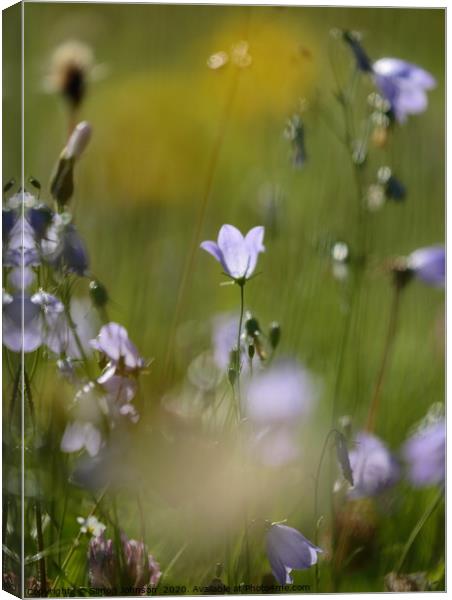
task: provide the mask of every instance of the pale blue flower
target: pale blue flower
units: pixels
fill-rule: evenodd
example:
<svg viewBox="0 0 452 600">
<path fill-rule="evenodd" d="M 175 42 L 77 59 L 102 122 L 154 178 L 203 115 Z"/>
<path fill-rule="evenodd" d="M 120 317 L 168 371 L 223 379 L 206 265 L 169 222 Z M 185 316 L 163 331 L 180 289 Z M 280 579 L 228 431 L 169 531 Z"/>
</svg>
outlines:
<svg viewBox="0 0 452 600">
<path fill-rule="evenodd" d="M 138 387 L 136 380 L 128 377 L 114 375 L 109 377 L 105 381 L 102 377 L 97 380 L 106 392 L 106 399 L 108 406 L 110 416 L 114 421 L 121 417 L 126 417 L 134 423 L 138 422 L 139 416 L 132 402 L 136 394 Z"/>
<path fill-rule="evenodd" d="M 209 241 L 202 242 L 200 247 L 212 255 L 223 267 L 225 274 L 238 281 L 243 281 L 251 277 L 255 270 L 257 263 L 259 253 L 264 252 L 265 249 L 263 245 L 264 227 L 260 226 L 255 227 L 250 230 L 245 237 L 242 234 L 237 228 L 231 225 L 226 224 L 221 227 L 217 242 Z"/>
<path fill-rule="evenodd" d="M 427 91 L 433 89 L 436 85 L 436 80 L 429 72 L 414 64 L 398 58 L 382 58 L 374 62 L 370 60 L 359 41 L 359 37 L 349 32 L 343 32 L 343 38 L 349 45 L 354 55 L 358 69 L 363 72 L 372 74 L 378 90 L 388 103 L 390 110 L 398 122 L 403 123 L 410 114 L 417 114 L 425 111 L 428 104 Z"/>
<path fill-rule="evenodd" d="M 446 260 L 445 249 L 442 245 L 421 248 L 411 253 L 407 259 L 407 267 L 413 272 L 416 277 L 425 283 L 437 287 L 444 287 L 445 283 Z"/>
<path fill-rule="evenodd" d="M 110 360 L 111 376 L 118 368 L 132 371 L 143 368 L 145 364 L 144 360 L 140 355 L 136 347 L 130 340 L 126 329 L 122 326 L 114 322 L 110 322 L 102 327 L 97 338 L 90 340 L 91 347 L 103 354 Z"/>
<path fill-rule="evenodd" d="M 307 569 L 317 563 L 318 555 L 322 550 L 311 542 L 295 529 L 282 524 L 272 524 L 267 531 L 266 538 L 267 555 L 272 569 L 273 574 L 280 585 L 291 584 L 293 581 L 290 574 L 293 569 Z"/>
<path fill-rule="evenodd" d="M 23 350 L 25 353 L 32 352 L 38 348 L 43 343 L 43 334 L 41 318 L 41 309 L 39 305 L 33 302 L 30 296 L 22 292 L 17 294 L 3 296 L 3 320 L 2 343 L 9 349 L 14 352 L 19 352 Z M 22 319 L 22 308 L 23 310 L 23 322 Z"/>
<path fill-rule="evenodd" d="M 212 335 L 213 355 L 213 359 L 216 365 L 221 371 L 226 372 L 230 363 L 231 351 L 236 348 L 237 344 L 239 321 L 239 316 L 232 313 L 223 313 L 214 317 L 213 322 Z M 245 354 L 246 348 L 243 339 L 243 325 L 241 335 L 241 355 Z M 244 361 L 242 368 L 242 373 L 248 369 L 247 361 Z"/>
<path fill-rule="evenodd" d="M 445 479 L 446 428 L 444 417 L 436 422 L 431 423 L 423 427 L 414 433 L 403 446 L 402 454 L 408 466 L 408 476 L 412 484 L 416 487 L 424 487 L 434 485 L 442 484 Z"/>
<path fill-rule="evenodd" d="M 397 121 L 404 122 L 408 115 L 424 112 L 428 106 L 427 91 L 433 89 L 436 85 L 436 81 L 430 73 L 416 65 L 397 58 L 382 58 L 373 63 L 372 68 L 376 85 L 380 92 L 388 102 Z"/>
<path fill-rule="evenodd" d="M 92 423 L 88 422 L 75 421 L 67 425 L 61 441 L 60 447 L 63 452 L 68 453 L 78 452 L 85 449 L 90 456 L 93 457 L 97 455 L 102 444 L 102 437 L 100 432 Z"/>
<path fill-rule="evenodd" d="M 390 488 L 399 480 L 400 474 L 400 468 L 395 458 L 380 439 L 371 433 L 365 432 L 360 432 L 356 437 L 355 442 L 349 452 L 349 460 L 353 475 L 354 484 L 349 493 L 349 498 L 359 498 L 373 496 L 377 495 Z"/>
<path fill-rule="evenodd" d="M 281 425 L 293 424 L 309 414 L 311 408 L 316 396 L 316 392 L 312 377 L 307 370 L 293 360 L 281 360 L 262 372 L 257 374 L 249 380 L 245 388 L 244 401 L 245 413 L 251 423 L 258 426 Z"/>
</svg>

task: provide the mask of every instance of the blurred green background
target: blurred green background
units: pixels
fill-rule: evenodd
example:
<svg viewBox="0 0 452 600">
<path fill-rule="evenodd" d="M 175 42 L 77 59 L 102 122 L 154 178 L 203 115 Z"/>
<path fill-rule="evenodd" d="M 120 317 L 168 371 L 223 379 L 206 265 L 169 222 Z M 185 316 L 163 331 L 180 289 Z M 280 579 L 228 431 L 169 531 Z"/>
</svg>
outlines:
<svg viewBox="0 0 452 600">
<path fill-rule="evenodd" d="M 222 223 L 232 223 L 244 231 L 259 223 L 267 226 L 266 251 L 259 262 L 263 273 L 248 285 L 246 304 L 264 324 L 276 319 L 282 326 L 281 354 L 298 356 L 323 383 L 313 429 L 306 432 L 309 461 L 316 464 L 329 423 L 339 348 L 344 328 L 347 284 L 334 279 L 326 246 L 333 240 L 345 240 L 354 249 L 358 239 L 358 201 L 349 157 L 327 125 L 324 115 L 343 128 L 328 52 L 330 45 L 345 71 L 352 63 L 347 49 L 330 39 L 331 27 L 362 31 L 364 46 L 373 59 L 393 55 L 421 65 L 435 76 L 439 85 L 429 95 L 429 110 L 396 128 L 385 148 L 372 148 L 364 176 L 369 184 L 375 181 L 377 168 L 388 163 L 407 188 L 406 202 L 388 204 L 368 217 L 370 254 L 359 310 L 353 316 L 339 396 L 339 415 L 350 414 L 357 429 L 363 424 L 380 360 L 392 293 L 384 266 L 387 259 L 445 239 L 445 209 L 445 11 L 439 10 L 75 4 L 25 3 L 25 172 L 46 184 L 67 136 L 67 116 L 62 98 L 44 92 L 43 83 L 54 48 L 72 38 L 90 45 L 103 75 L 91 83 L 78 117 L 93 124 L 93 140 L 76 169 L 75 221 L 89 248 L 92 272 L 106 285 L 111 297 L 110 318 L 124 324 L 143 355 L 155 358 L 150 374 L 143 379 L 144 433 L 163 394 L 183 379 L 186 368 L 199 351 L 208 347 L 211 316 L 237 307 L 237 289 L 219 286 L 220 270 L 203 251 L 195 253 L 178 310 L 181 283 L 200 218 L 200 205 L 208 195 L 198 241 L 215 238 Z M 376 432 L 395 450 L 403 442 L 410 427 L 426 413 L 430 405 L 444 400 L 444 293 L 413 282 L 404 295 L 392 361 L 385 380 Z M 342 590 L 377 591 L 432 493 L 403 490 L 394 507 L 382 516 L 383 551 L 370 567 L 343 575 Z M 149 495 L 147 508 L 153 534 L 152 549 L 167 566 L 191 530 L 184 509 L 170 510 L 157 507 Z M 435 569 L 442 554 L 444 517 L 440 510 L 425 528 L 406 565 L 407 571 Z M 305 120 L 308 161 L 301 170 L 292 169 L 289 142 L 282 136 L 286 120 L 298 110 L 300 99 L 307 99 Z M 293 486 L 289 502 L 283 499 L 268 518 L 283 518 L 300 494 L 300 513 L 297 523 L 308 537 L 313 535 L 311 473 L 315 467 L 304 464 L 304 487 Z M 207 67 L 207 57 L 242 40 L 248 40 L 251 66 L 238 70 L 232 63 L 215 71 Z M 181 556 L 172 573 L 175 583 L 198 582 L 212 571 L 210 563 L 200 573 L 190 572 L 190 560 Z M 372 84 L 364 80 L 358 93 L 356 119 L 359 127 Z M 277 228 L 272 231 L 263 198 L 278 194 Z M 3 126 L 14 149 L 14 122 Z M 17 176 L 12 162 L 4 167 L 4 177 Z M 299 482 L 297 465 L 284 477 Z M 312 574 L 298 574 L 295 581 L 308 582 Z M 87 285 L 82 282 L 77 291 L 86 295 Z"/>
</svg>

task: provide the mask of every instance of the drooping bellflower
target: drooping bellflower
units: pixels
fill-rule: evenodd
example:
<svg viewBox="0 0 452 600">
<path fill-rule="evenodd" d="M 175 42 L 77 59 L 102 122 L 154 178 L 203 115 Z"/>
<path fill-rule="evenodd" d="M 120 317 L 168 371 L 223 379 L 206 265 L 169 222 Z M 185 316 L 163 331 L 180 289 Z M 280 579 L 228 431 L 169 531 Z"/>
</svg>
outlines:
<svg viewBox="0 0 452 600">
<path fill-rule="evenodd" d="M 382 58 L 373 63 L 372 68 L 376 85 L 380 92 L 390 104 L 391 110 L 398 122 L 403 123 L 410 114 L 418 114 L 424 112 L 428 105 L 427 91 L 432 89 L 437 85 L 433 76 L 419 66 L 397 58 Z"/>
<path fill-rule="evenodd" d="M 269 528 L 266 535 L 266 542 L 267 554 L 272 570 L 273 574 L 280 585 L 291 584 L 293 581 L 290 574 L 293 569 L 307 569 L 316 564 L 319 554 L 323 551 L 311 542 L 295 529 L 282 524 L 272 524 Z"/>
<path fill-rule="evenodd" d="M 344 32 L 343 37 L 350 47 L 354 55 L 358 69 L 363 72 L 371 73 L 374 79 L 376 87 L 389 104 L 391 112 L 399 123 L 404 123 L 410 114 L 418 114 L 425 111 L 428 104 L 427 91 L 433 89 L 436 85 L 436 80 L 429 72 L 414 64 L 398 58 L 382 58 L 374 62 L 370 60 L 357 37 L 349 32 Z"/>
</svg>

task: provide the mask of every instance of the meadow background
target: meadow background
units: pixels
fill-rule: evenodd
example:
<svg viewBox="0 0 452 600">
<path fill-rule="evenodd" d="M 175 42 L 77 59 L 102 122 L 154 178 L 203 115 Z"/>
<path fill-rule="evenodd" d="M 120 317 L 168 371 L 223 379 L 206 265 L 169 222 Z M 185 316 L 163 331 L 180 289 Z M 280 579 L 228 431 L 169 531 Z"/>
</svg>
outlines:
<svg viewBox="0 0 452 600">
<path fill-rule="evenodd" d="M 224 463 L 207 452 L 196 415 L 182 424 L 171 421 L 161 407 L 161 398 L 182 387 L 190 361 L 210 345 L 211 317 L 238 308 L 235 287 L 220 287 L 220 270 L 203 251 L 196 252 L 175 323 L 180 287 L 203 199 L 208 198 L 199 240 L 214 239 L 222 223 L 232 223 L 244 231 L 258 224 L 266 225 L 266 253 L 259 258 L 261 275 L 247 285 L 247 305 L 264 325 L 276 319 L 283 329 L 278 354 L 298 357 L 318 378 L 322 386 L 313 419 L 303 431 L 304 459 L 284 470 L 264 471 L 265 492 L 259 500 L 261 513 L 276 521 L 293 514 L 289 523 L 314 539 L 312 478 L 331 419 L 331 406 L 347 304 L 347 285 L 333 277 L 328 248 L 333 240 L 344 240 L 353 249 L 359 237 L 356 191 L 349 157 L 326 124 L 325 114 L 342 127 L 328 52 L 331 27 L 360 31 L 370 57 L 396 56 L 418 64 L 436 76 L 438 87 L 429 94 L 429 110 L 398 127 L 386 149 L 373 148 L 366 170 L 370 180 L 380 165 L 389 164 L 408 190 L 405 202 L 390 202 L 369 217 L 370 256 L 359 308 L 353 316 L 338 398 L 340 415 L 350 415 L 357 430 L 365 419 L 381 355 L 391 300 L 391 287 L 384 265 L 387 258 L 445 241 L 445 200 L 444 10 L 134 5 L 29 4 L 25 4 L 25 173 L 43 182 L 43 199 L 47 199 L 48 180 L 67 135 L 66 112 L 60 97 L 43 92 L 43 82 L 53 49 L 70 38 L 90 44 L 97 63 L 104 65 L 103 78 L 91 83 L 79 116 L 93 125 L 93 140 L 76 169 L 75 220 L 89 250 L 92 271 L 105 285 L 111 297 L 109 318 L 123 324 L 143 355 L 154 359 L 149 375 L 142 377 L 140 399 L 142 418 L 134 441 L 134 467 L 146 517 L 148 545 L 164 571 L 173 562 L 165 583 L 205 585 L 213 575 L 216 561 L 214 536 L 222 529 L 217 510 L 229 492 L 228 471 L 211 476 Z M 404 294 L 397 337 L 383 390 L 375 432 L 395 451 L 403 443 L 411 426 L 424 416 L 431 404 L 444 401 L 444 293 L 414 282 Z M 392 569 L 410 533 L 436 491 L 414 491 L 401 484 L 387 507 L 375 507 L 377 552 L 345 567 L 338 586 L 341 591 L 382 591 L 384 575 Z M 444 549 L 444 513 L 441 507 L 425 526 L 405 564 L 405 572 L 441 572 Z M 53 506 L 69 503 L 61 544 L 78 531 L 75 515 L 88 513 L 94 500 L 83 491 L 67 484 L 66 472 L 41 466 L 47 473 Z M 36 383 L 41 420 L 62 420 L 72 392 L 44 368 Z M 287 119 L 298 109 L 301 97 L 309 103 L 304 115 L 308 160 L 302 169 L 294 169 L 283 133 Z M 252 64 L 238 73 L 232 64 L 216 71 L 207 68 L 207 57 L 243 39 L 248 40 Z M 124 491 L 118 497 L 120 519 L 131 536 L 140 534 L 136 505 Z M 86 568 L 84 548 L 79 549 L 71 566 L 73 579 Z M 265 210 L 265 199 L 274 194 L 280 198 L 275 218 Z M 4 159 L 4 177 L 16 176 L 13 152 Z M 6 144 L 17 148 L 14 124 L 4 124 Z M 313 584 L 313 570 L 295 573 L 295 583 Z M 321 508 L 326 512 L 329 502 L 326 476 L 321 484 Z M 268 571 L 261 549 L 255 552 L 256 569 Z M 347 48 L 340 48 L 339 59 L 345 67 L 352 60 Z M 363 84 L 360 99 L 363 108 L 372 86 Z M 81 281 L 76 293 L 86 297 L 87 283 Z M 43 450 L 44 464 L 50 465 L 51 453 Z"/>
</svg>

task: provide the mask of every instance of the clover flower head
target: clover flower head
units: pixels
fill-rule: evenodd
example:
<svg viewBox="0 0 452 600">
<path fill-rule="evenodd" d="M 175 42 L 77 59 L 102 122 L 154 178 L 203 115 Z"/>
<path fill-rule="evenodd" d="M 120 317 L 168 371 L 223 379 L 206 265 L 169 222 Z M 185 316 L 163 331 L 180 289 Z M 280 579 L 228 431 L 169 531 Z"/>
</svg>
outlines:
<svg viewBox="0 0 452 600">
<path fill-rule="evenodd" d="M 272 524 L 267 531 L 266 536 L 266 544 L 267 554 L 272 570 L 273 574 L 280 585 L 291 584 L 293 581 L 290 574 L 293 569 L 298 569 L 303 570 L 309 568 L 317 563 L 318 555 L 322 550 L 307 539 L 300 532 L 293 528 L 282 524 Z"/>
<path fill-rule="evenodd" d="M 244 237 L 236 227 L 226 224 L 221 227 L 219 232 L 217 242 L 211 241 L 206 241 L 202 242 L 200 247 L 212 255 L 222 266 L 226 275 L 237 281 L 242 283 L 251 277 L 255 270 L 257 263 L 259 253 L 264 252 L 265 248 L 263 245 L 264 227 L 258 226 L 251 229 Z"/>
<path fill-rule="evenodd" d="M 421 248 L 411 253 L 407 258 L 407 265 L 417 278 L 429 285 L 436 287 L 444 287 L 445 283 L 445 277 L 446 263 L 445 250 L 444 246 L 437 245 L 429 247 Z"/>
<path fill-rule="evenodd" d="M 443 483 L 445 479 L 445 456 L 446 430 L 444 417 L 435 422 L 429 423 L 415 432 L 405 443 L 402 450 L 402 455 L 408 466 L 408 477 L 413 486 L 418 487 L 425 487 L 433 485 L 439 485 Z"/>
<path fill-rule="evenodd" d="M 125 573 L 131 586 L 138 588 L 148 586 L 154 587 L 157 585 L 161 575 L 160 567 L 151 554 L 148 553 L 144 542 L 131 539 L 129 540 L 123 532 L 121 538 L 123 552 L 125 565 Z"/>
<path fill-rule="evenodd" d="M 105 531 L 106 527 L 103 523 L 98 520 L 94 515 L 91 515 L 86 518 L 82 517 L 77 517 L 77 521 L 80 525 L 80 532 L 96 537 L 100 536 Z"/>
<path fill-rule="evenodd" d="M 354 499 L 378 495 L 391 487 L 399 480 L 400 470 L 398 463 L 394 457 L 379 438 L 367 432 L 361 432 L 356 436 L 355 445 L 349 450 L 349 460 L 353 476 L 354 485 L 349 492 L 349 497 Z"/>
<path fill-rule="evenodd" d="M 113 540 L 105 538 L 105 531 L 97 536 L 91 538 L 88 547 L 88 561 L 89 581 L 92 586 L 104 588 L 112 588 L 115 581 L 117 570 L 117 562 L 115 557 Z"/>
<path fill-rule="evenodd" d="M 391 110 L 397 121 L 401 123 L 405 122 L 408 115 L 424 112 L 428 106 L 427 91 L 436 87 L 436 81 L 430 73 L 418 66 L 398 58 L 382 58 L 373 63 L 372 68 L 376 85 L 380 92 L 390 104 Z"/>
</svg>

